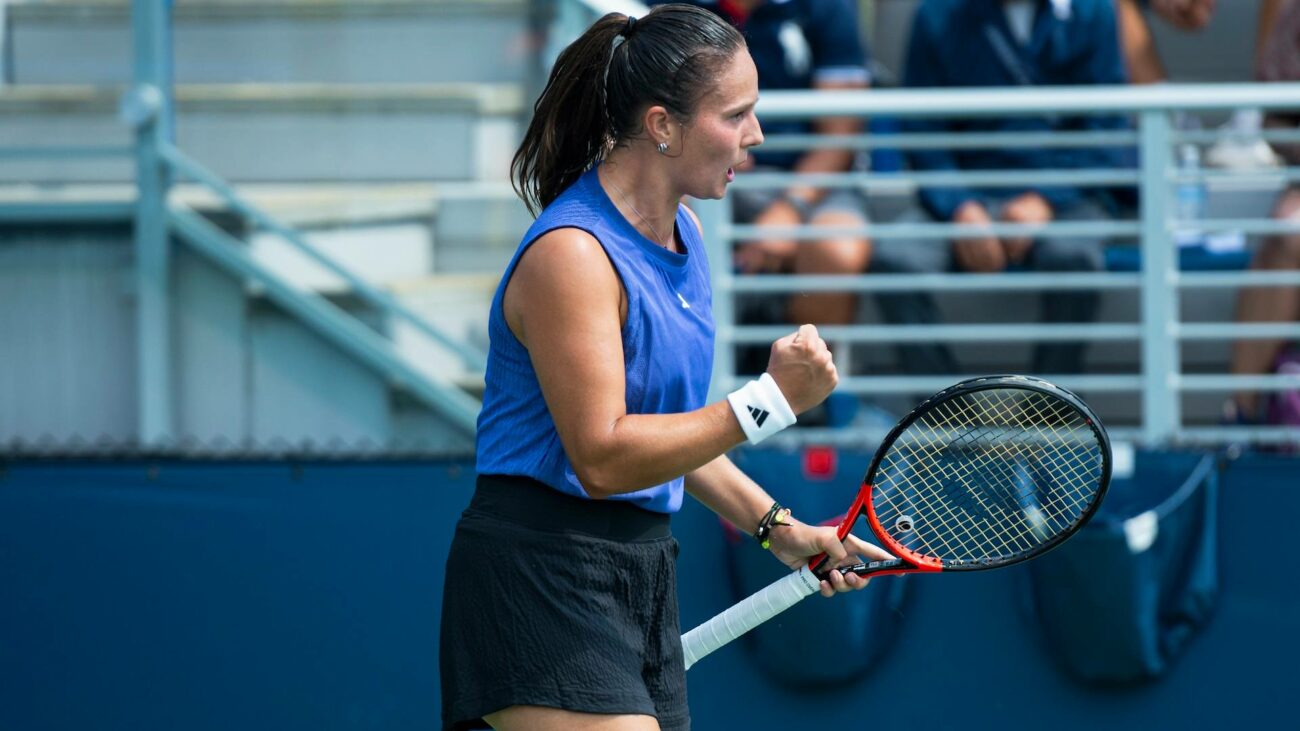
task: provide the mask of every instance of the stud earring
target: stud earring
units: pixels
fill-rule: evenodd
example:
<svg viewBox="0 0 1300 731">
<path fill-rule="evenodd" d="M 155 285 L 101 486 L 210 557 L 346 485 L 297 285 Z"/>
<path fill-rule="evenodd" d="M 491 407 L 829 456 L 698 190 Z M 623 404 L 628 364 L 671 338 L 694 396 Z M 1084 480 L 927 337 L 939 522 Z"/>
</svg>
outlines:
<svg viewBox="0 0 1300 731">
<path fill-rule="evenodd" d="M 662 154 L 666 154 L 669 147 L 668 143 L 664 142 L 659 142 L 656 146 L 657 151 Z"/>
</svg>

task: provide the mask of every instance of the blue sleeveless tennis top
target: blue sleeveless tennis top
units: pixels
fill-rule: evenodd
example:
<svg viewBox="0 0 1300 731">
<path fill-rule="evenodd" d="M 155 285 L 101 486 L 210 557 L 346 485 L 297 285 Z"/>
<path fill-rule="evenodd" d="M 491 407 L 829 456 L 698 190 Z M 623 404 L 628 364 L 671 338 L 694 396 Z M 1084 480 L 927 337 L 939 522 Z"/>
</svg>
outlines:
<svg viewBox="0 0 1300 731">
<path fill-rule="evenodd" d="M 641 235 L 617 209 L 598 182 L 597 167 L 592 168 L 547 207 L 527 232 L 505 271 L 492 302 L 489 320 L 489 350 L 483 407 L 478 420 L 476 451 L 478 474 L 526 475 L 566 494 L 589 498 L 571 466 L 545 403 L 528 352 L 510 330 L 503 312 L 503 294 L 521 256 L 541 235 L 558 228 L 578 228 L 592 235 L 601 245 L 620 278 L 627 297 L 627 318 L 622 330 L 627 414 L 685 413 L 705 406 L 712 367 L 714 329 L 709 271 L 699 231 L 685 208 L 680 205 L 674 222 L 685 253 L 672 253 Z M 682 506 L 683 480 L 678 478 L 666 483 L 613 497 L 655 512 L 674 513 Z"/>
</svg>

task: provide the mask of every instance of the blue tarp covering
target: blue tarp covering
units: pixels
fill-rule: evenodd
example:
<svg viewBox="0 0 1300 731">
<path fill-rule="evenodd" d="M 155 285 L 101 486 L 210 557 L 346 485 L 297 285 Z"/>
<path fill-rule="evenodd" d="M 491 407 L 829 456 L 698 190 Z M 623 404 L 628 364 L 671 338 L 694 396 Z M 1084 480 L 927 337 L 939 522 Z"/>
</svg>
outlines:
<svg viewBox="0 0 1300 731">
<path fill-rule="evenodd" d="M 442 567 L 455 518 L 468 500 L 473 478 L 467 462 L 257 463 L 123 461 L 98 463 L 0 462 L 0 729 L 430 729 L 438 718 L 437 643 Z M 1300 511 L 1300 460 L 1251 456 L 1227 465 L 1219 480 L 1220 589 L 1214 615 L 1157 682 L 1126 689 L 1094 688 L 1067 675 L 1024 606 L 1023 577 L 1010 570 L 958 576 L 912 577 L 891 644 L 859 678 L 828 684 L 825 690 L 792 687 L 762 670 L 743 643 L 726 647 L 689 672 L 691 706 L 697 729 L 841 727 L 998 729 L 1050 725 L 1062 729 L 1203 728 L 1231 724 L 1293 725 L 1292 693 L 1300 647 L 1300 588 L 1287 561 L 1293 550 L 1287 517 Z M 728 545 L 713 514 L 692 503 L 673 522 L 683 549 L 679 564 L 683 626 L 693 626 L 735 601 L 727 567 Z M 865 468 L 867 455 L 846 455 L 830 479 L 768 482 L 777 497 L 826 495 L 827 515 L 803 514 L 808 520 L 833 517 Z M 826 627 L 824 642 L 838 642 L 836 627 Z"/>
<path fill-rule="evenodd" d="M 1115 481 L 1098 514 L 1084 530 L 1056 550 L 1028 565 L 1030 602 L 1053 655 L 1069 673 L 1087 682 L 1121 684 L 1153 679 L 1161 676 L 1212 614 L 1218 591 L 1217 496 L 1218 476 L 1214 456 L 1179 455 L 1139 460 L 1134 476 Z"/>
</svg>

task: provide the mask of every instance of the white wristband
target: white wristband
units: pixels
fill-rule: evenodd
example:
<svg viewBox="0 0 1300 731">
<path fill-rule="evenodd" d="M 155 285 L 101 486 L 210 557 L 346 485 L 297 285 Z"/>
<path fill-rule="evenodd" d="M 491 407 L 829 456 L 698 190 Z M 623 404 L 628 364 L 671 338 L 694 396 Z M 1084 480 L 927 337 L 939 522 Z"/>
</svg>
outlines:
<svg viewBox="0 0 1300 731">
<path fill-rule="evenodd" d="M 729 394 L 727 398 L 750 444 L 756 444 L 796 422 L 796 417 L 776 382 L 768 373 L 763 373 L 760 378 Z"/>
</svg>

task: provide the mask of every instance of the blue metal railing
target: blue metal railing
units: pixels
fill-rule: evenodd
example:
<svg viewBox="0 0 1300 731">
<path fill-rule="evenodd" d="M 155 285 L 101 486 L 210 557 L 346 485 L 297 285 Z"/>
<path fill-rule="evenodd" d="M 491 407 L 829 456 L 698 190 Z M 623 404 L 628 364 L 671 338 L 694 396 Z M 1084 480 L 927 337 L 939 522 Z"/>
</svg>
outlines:
<svg viewBox="0 0 1300 731">
<path fill-rule="evenodd" d="M 467 370 L 480 373 L 486 368 L 485 355 L 480 351 L 450 337 L 407 308 L 390 295 L 365 281 L 306 241 L 302 234 L 259 209 L 218 176 L 170 144 L 164 144 L 161 148 L 163 157 L 179 175 L 204 185 L 221 199 L 233 211 L 250 220 L 265 230 L 273 233 L 348 284 L 352 292 L 390 318 L 403 321 L 455 355 Z"/>
<path fill-rule="evenodd" d="M 169 208 L 168 227 L 192 247 L 233 274 L 262 285 L 270 299 L 337 346 L 353 354 L 362 362 L 384 376 L 389 384 L 410 393 L 441 412 L 448 422 L 467 435 L 474 434 L 479 402 L 454 386 L 433 382 L 398 354 L 390 340 L 320 297 L 307 297 L 291 284 L 254 260 L 241 243 L 195 212 L 179 205 Z"/>
<path fill-rule="evenodd" d="M 134 86 L 123 97 L 120 116 L 135 127 L 135 144 L 137 199 L 134 219 L 137 340 L 137 390 L 139 402 L 139 441 L 147 448 L 166 444 L 172 437 L 174 416 L 171 360 L 171 296 L 170 287 L 171 249 L 169 245 L 166 205 L 172 181 L 159 147 L 174 138 L 171 73 L 172 64 L 170 3 L 135 0 L 132 4 Z"/>
<path fill-rule="evenodd" d="M 947 224 L 875 224 L 862 227 L 759 228 L 732 224 L 729 200 L 697 203 L 714 265 L 718 348 L 715 387 L 720 393 L 736 386 L 733 344 L 767 343 L 787 328 L 741 327 L 735 323 L 734 295 L 742 293 L 929 291 L 980 291 L 1096 289 L 1138 292 L 1142 311 L 1137 323 L 1023 324 L 958 324 L 911 327 L 852 325 L 825 329 L 832 340 L 863 343 L 1076 340 L 1135 342 L 1142 347 L 1139 373 L 1064 375 L 1061 384 L 1086 391 L 1141 394 L 1141 427 L 1123 434 L 1153 444 L 1177 441 L 1298 440 L 1294 430 L 1187 427 L 1179 406 L 1182 393 L 1247 389 L 1270 391 L 1300 387 L 1300 378 L 1266 375 L 1191 374 L 1180 371 L 1180 343 L 1243 338 L 1300 338 L 1300 325 L 1281 323 L 1181 323 L 1178 300 L 1181 290 L 1300 285 L 1300 272 L 1179 272 L 1172 237 L 1177 228 L 1192 225 L 1203 233 L 1271 234 L 1300 231 L 1300 223 L 1257 219 L 1175 220 L 1170 211 L 1169 187 L 1185 181 L 1219 182 L 1233 174 L 1212 169 L 1189 175 L 1176 169 L 1170 147 L 1180 143 L 1205 144 L 1219 140 L 1220 132 L 1174 130 L 1172 114 L 1249 108 L 1300 109 L 1300 84 L 1245 85 L 1008 89 L 789 93 L 765 93 L 758 109 L 764 119 L 828 116 L 973 117 L 996 115 L 1124 113 L 1136 116 L 1137 130 L 1015 134 L 790 135 L 768 138 L 768 148 L 793 150 L 826 147 L 909 149 L 1036 148 L 1137 146 L 1142 152 L 1138 169 L 865 173 L 829 175 L 741 174 L 733 188 L 785 186 L 796 183 L 874 191 L 920 186 L 1017 187 L 1043 183 L 1136 187 L 1142 202 L 1135 220 L 1054 223 L 1037 228 L 998 223 L 979 233 L 1126 237 L 1140 241 L 1142 252 L 1139 272 L 977 275 L 740 276 L 727 269 L 735 241 L 776 234 L 802 241 L 838 235 L 921 238 L 939 242 L 974 230 Z M 452 421 L 472 431 L 473 404 L 412 370 L 372 331 L 357 330 L 297 291 L 279 291 L 278 279 L 248 257 L 190 211 L 165 205 L 174 176 L 185 176 L 203 182 L 231 206 L 344 278 L 368 301 L 452 350 L 469 367 L 481 366 L 481 357 L 424 324 L 382 292 L 326 262 L 300 235 L 266 216 L 172 145 L 167 3 L 133 2 L 137 74 L 122 110 L 138 131 L 134 147 L 72 146 L 30 149 L 0 148 L 0 160 L 135 155 L 141 192 L 136 204 L 62 204 L 59 215 L 89 219 L 134 215 L 137 235 L 140 347 L 141 442 L 149 445 L 169 433 L 172 410 L 167 382 L 167 236 L 172 230 L 229 267 L 264 283 L 305 319 L 358 354 L 360 358 L 452 417 Z M 560 46 L 606 11 L 645 13 L 640 3 L 617 0 L 557 0 L 551 46 Z M 934 391 L 950 382 L 950 377 L 844 375 L 840 390 L 861 395 Z M 0 207 L 7 221 L 49 216 L 49 205 L 11 202 Z M 790 438 L 860 442 L 860 433 L 790 430 Z M 1274 142 L 1300 142 L 1300 130 L 1263 130 L 1257 137 Z M 1278 182 L 1300 181 L 1300 167 L 1267 171 Z"/>
<path fill-rule="evenodd" d="M 776 135 L 764 144 L 774 149 L 797 150 L 818 147 L 940 149 L 1138 146 L 1141 162 L 1137 169 L 1037 170 L 1033 171 L 851 172 L 834 174 L 752 173 L 739 175 L 731 188 L 781 188 L 792 185 L 889 191 L 922 186 L 1021 187 L 1047 184 L 1136 187 L 1142 201 L 1135 219 L 1092 222 L 1054 222 L 1039 227 L 999 223 L 984 228 L 941 223 L 890 223 L 849 226 L 765 227 L 733 224 L 729 198 L 694 204 L 705 226 L 714 273 L 718 340 L 714 386 L 719 395 L 738 385 L 733 346 L 766 343 L 787 332 L 788 326 L 737 326 L 734 297 L 741 293 L 932 291 L 979 291 L 1093 289 L 1138 291 L 1141 311 L 1139 322 L 1048 325 L 1029 323 L 911 326 L 851 325 L 822 327 L 828 340 L 842 343 L 1085 341 L 1135 341 L 1142 347 L 1139 374 L 1067 374 L 1055 378 L 1065 386 L 1087 391 L 1123 391 L 1141 393 L 1141 426 L 1118 433 L 1153 445 L 1181 441 L 1300 441 L 1297 430 L 1266 428 L 1197 428 L 1184 425 L 1179 402 L 1183 392 L 1300 389 L 1300 378 L 1281 376 L 1194 375 L 1181 373 L 1179 344 L 1185 341 L 1249 338 L 1300 338 L 1300 323 L 1183 323 L 1178 313 L 1181 289 L 1300 285 L 1300 272 L 1179 272 L 1173 233 L 1191 227 L 1203 234 L 1227 232 L 1258 235 L 1300 232 L 1300 222 L 1252 219 L 1176 220 L 1169 204 L 1171 187 L 1181 182 L 1221 181 L 1234 173 L 1214 170 L 1191 174 L 1176 170 L 1170 148 L 1181 141 L 1202 144 L 1220 140 L 1219 132 L 1174 130 L 1172 114 L 1238 109 L 1300 109 L 1300 83 L 1143 87 L 765 92 L 757 109 L 763 120 L 808 119 L 822 116 L 966 118 L 1003 115 L 1120 113 L 1135 116 L 1137 130 L 1017 134 L 995 133 L 916 133 L 822 137 L 814 135 Z M 731 247 L 740 240 L 768 237 L 805 241 L 842 236 L 923 239 L 939 242 L 972 234 L 1046 237 L 1080 235 L 1140 240 L 1141 267 L 1138 272 L 987 274 L 743 275 L 730 271 Z M 953 378 L 901 376 L 845 376 L 839 390 L 854 394 L 923 393 L 947 385 Z M 787 434 L 786 441 L 863 441 L 852 429 L 834 431 L 810 429 Z M 1300 142 L 1300 130 L 1263 130 L 1258 137 L 1271 141 Z M 1277 183 L 1300 181 L 1300 167 L 1262 172 Z"/>
</svg>

